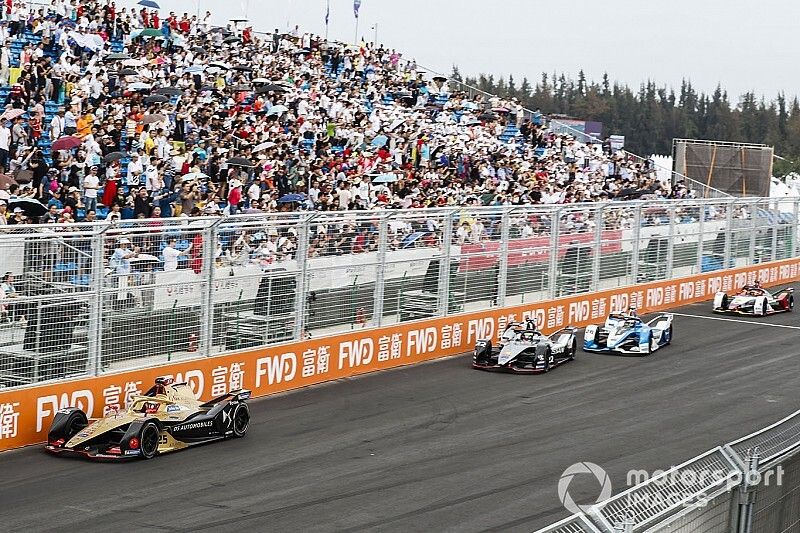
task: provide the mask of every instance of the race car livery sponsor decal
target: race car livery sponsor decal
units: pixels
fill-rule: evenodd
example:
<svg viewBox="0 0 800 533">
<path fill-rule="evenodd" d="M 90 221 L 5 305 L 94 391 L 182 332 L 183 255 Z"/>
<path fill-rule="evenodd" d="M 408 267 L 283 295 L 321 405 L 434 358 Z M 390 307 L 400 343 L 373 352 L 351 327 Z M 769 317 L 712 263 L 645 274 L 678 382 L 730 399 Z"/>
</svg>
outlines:
<svg viewBox="0 0 800 533">
<path fill-rule="evenodd" d="M 242 388 L 251 390 L 254 398 L 325 382 L 467 352 L 481 339 L 497 340 L 509 323 L 532 319 L 544 333 L 549 334 L 569 324 L 580 327 L 605 321 L 609 313 L 635 307 L 642 313 L 654 312 L 711 299 L 719 291 L 735 291 L 758 280 L 765 286 L 784 284 L 798 279 L 800 275 L 800 258 L 751 266 L 544 301 L 533 302 L 517 306 L 485 310 L 378 328 L 355 330 L 336 335 L 235 352 L 229 354 L 174 363 L 156 367 L 10 390 L 0 391 L 0 450 L 44 441 L 55 412 L 73 407 L 81 408 L 91 420 L 117 410 L 125 411 L 143 391 L 143 384 L 151 383 L 158 377 L 171 377 L 177 382 L 187 382 L 194 397 L 206 401 Z M 192 430 L 192 424 L 211 424 L 211 421 L 185 422 L 173 431 Z"/>
<path fill-rule="evenodd" d="M 213 424 L 213 420 L 207 420 L 198 422 L 184 424 L 176 426 L 171 430 L 174 432 L 180 432 L 193 430 L 203 428 L 211 427 Z"/>
</svg>

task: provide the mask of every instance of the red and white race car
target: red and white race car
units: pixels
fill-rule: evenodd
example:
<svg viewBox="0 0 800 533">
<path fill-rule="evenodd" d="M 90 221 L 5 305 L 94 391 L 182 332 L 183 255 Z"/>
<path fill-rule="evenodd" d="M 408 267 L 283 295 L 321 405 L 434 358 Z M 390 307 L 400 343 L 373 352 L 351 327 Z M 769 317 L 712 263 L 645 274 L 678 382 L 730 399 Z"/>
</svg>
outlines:
<svg viewBox="0 0 800 533">
<path fill-rule="evenodd" d="M 775 293 L 771 293 L 760 286 L 757 281 L 754 285 L 748 285 L 744 287 L 735 295 L 729 295 L 723 292 L 717 293 L 714 299 L 713 312 L 720 313 L 760 316 L 764 316 L 782 312 L 789 312 L 793 310 L 794 303 L 793 288 L 785 288 Z"/>
</svg>

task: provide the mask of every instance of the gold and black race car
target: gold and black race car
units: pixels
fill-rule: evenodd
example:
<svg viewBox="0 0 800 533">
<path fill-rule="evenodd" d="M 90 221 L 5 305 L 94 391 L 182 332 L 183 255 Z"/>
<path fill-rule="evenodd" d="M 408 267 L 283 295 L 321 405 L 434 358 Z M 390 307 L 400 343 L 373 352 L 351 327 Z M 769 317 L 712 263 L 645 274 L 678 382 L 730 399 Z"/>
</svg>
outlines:
<svg viewBox="0 0 800 533">
<path fill-rule="evenodd" d="M 95 459 L 113 460 L 138 458 L 149 459 L 159 454 L 183 449 L 196 444 L 233 437 L 245 437 L 250 421 L 249 407 L 245 402 L 250 396 L 250 391 L 239 389 L 204 403 L 196 399 L 187 383 L 174 384 L 172 379 L 158 378 L 152 388 L 142 396 L 134 398 L 129 408 L 125 411 L 110 412 L 103 418 L 90 422 L 84 412 L 77 408 L 62 409 L 57 412 L 51 425 L 45 450 L 51 453 L 62 455 L 77 455 Z"/>
</svg>

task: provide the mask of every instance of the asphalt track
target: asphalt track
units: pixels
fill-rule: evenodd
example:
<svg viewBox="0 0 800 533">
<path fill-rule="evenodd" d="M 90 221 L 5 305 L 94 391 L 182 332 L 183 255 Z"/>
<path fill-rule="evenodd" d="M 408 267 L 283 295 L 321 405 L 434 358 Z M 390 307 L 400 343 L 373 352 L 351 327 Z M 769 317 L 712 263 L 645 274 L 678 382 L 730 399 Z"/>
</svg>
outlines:
<svg viewBox="0 0 800 533">
<path fill-rule="evenodd" d="M 542 376 L 519 376 L 471 371 L 467 356 L 367 376 L 252 402 L 253 423 L 246 439 L 213 444 L 143 462 L 106 464 L 51 457 L 36 446 L 0 455 L 0 531 L 227 531 L 237 529 L 257 531 L 531 531 L 567 515 L 557 497 L 556 483 L 565 468 L 578 461 L 593 461 L 608 470 L 616 492 L 623 490 L 628 469 L 651 470 L 671 466 L 774 421 L 799 408 L 800 370 L 800 328 L 769 327 L 773 324 L 800 326 L 797 313 L 759 319 L 721 320 L 676 316 L 674 344 L 646 359 L 580 354 L 577 360 Z M 597 495 L 596 483 L 571 487 L 576 500 Z M 709 304 L 696 304 L 675 311 L 710 317 Z"/>
</svg>

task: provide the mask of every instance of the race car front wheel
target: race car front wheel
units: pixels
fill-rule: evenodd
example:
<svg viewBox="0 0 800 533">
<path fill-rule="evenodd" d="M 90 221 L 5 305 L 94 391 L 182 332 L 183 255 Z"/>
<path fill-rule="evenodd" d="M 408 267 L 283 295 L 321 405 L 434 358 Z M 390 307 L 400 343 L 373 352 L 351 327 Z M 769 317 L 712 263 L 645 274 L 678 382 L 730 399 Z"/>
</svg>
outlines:
<svg viewBox="0 0 800 533">
<path fill-rule="evenodd" d="M 577 342 L 573 337 L 573 339 L 567 349 L 567 353 L 566 353 L 568 360 L 573 361 L 575 358 L 577 351 Z"/>
<path fill-rule="evenodd" d="M 141 456 L 145 459 L 151 459 L 157 454 L 160 435 L 160 431 L 157 425 L 153 422 L 146 422 L 140 431 L 140 444 Z"/>
<path fill-rule="evenodd" d="M 233 412 L 233 435 L 238 438 L 244 437 L 249 427 L 250 417 L 249 409 L 248 405 L 244 403 L 240 403 Z"/>
</svg>

